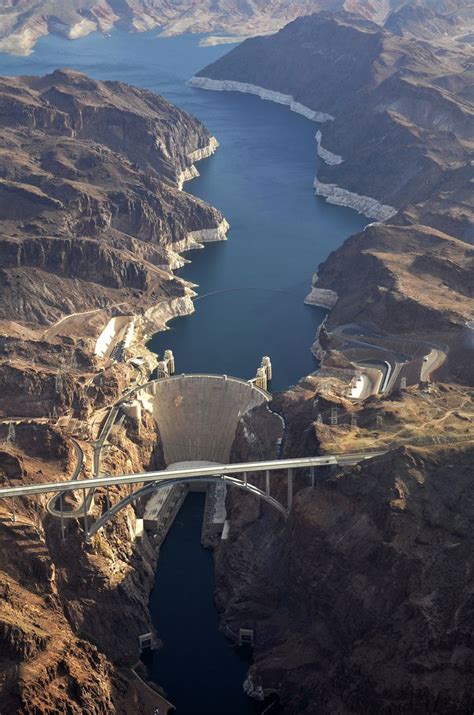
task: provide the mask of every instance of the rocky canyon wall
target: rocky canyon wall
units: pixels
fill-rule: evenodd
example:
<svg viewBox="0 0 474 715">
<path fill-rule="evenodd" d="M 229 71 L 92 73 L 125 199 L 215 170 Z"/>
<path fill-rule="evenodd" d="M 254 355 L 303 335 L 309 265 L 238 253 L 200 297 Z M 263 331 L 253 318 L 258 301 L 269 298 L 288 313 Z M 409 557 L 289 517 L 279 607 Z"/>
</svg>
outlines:
<svg viewBox="0 0 474 715">
<path fill-rule="evenodd" d="M 183 263 L 179 252 L 208 240 L 223 240 L 228 226 L 220 212 L 182 191 L 182 174 L 197 174 L 192 163 L 213 153 L 218 143 L 198 121 L 153 94 L 117 83 L 100 83 L 73 71 L 58 71 L 48 76 L 0 80 L 0 224 L 0 484 L 7 485 L 86 478 L 94 474 L 93 446 L 112 406 L 134 382 L 147 379 L 157 360 L 145 347 L 146 339 L 174 316 L 193 312 L 193 287 L 173 275 L 173 269 Z M 65 540 L 62 536 L 60 520 L 50 513 L 56 506 L 45 498 L 0 504 L 1 560 L 0 636 L 2 643 L 0 670 L 0 711 L 11 713 L 110 713 L 153 712 L 161 703 L 159 695 L 139 680 L 130 667 L 138 661 L 138 635 L 152 630 L 147 607 L 158 554 L 146 535 L 136 530 L 143 505 L 128 506 L 86 545 L 83 518 L 65 519 Z M 155 422 L 147 413 L 139 420 L 121 415 L 109 433 L 99 468 L 117 474 L 164 466 Z M 114 503 L 126 494 L 119 486 L 108 493 L 96 491 L 89 520 L 105 511 L 108 497 Z M 82 495 L 73 490 L 64 497 L 65 510 L 78 510 Z M 117 317 L 105 350 L 96 347 L 112 318 Z"/>
</svg>

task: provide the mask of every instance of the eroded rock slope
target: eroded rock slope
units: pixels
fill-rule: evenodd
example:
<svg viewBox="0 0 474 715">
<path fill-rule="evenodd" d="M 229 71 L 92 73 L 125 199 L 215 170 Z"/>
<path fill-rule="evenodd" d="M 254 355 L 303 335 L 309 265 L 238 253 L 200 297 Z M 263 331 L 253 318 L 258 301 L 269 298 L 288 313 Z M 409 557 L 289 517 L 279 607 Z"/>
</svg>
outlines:
<svg viewBox="0 0 474 715">
<path fill-rule="evenodd" d="M 93 445 L 107 421 L 108 410 L 135 381 L 145 381 L 157 360 L 145 348 L 146 336 L 162 328 L 172 316 L 192 312 L 192 287 L 174 276 L 171 270 L 182 262 L 178 251 L 197 245 L 198 240 L 225 238 L 226 223 L 218 211 L 182 191 L 183 181 L 197 174 L 192 162 L 211 154 L 218 144 L 201 123 L 153 94 L 118 83 L 100 83 L 76 72 L 59 70 L 48 76 L 0 80 L 0 455 L 0 484 L 7 485 L 86 478 L 95 473 Z M 81 518 L 66 519 L 64 540 L 49 497 L 0 504 L 0 642 L 0 711 L 11 713 L 112 713 L 151 712 L 164 705 L 158 694 L 141 683 L 130 667 L 138 661 L 138 634 L 150 631 L 148 603 L 157 555 L 146 535 L 136 539 L 141 505 L 129 507 L 86 545 Z M 136 419 L 122 414 L 110 431 L 99 469 L 109 473 L 123 473 L 163 466 L 154 420 L 146 414 Z M 107 503 L 104 493 L 96 493 L 89 518 L 102 514 Z M 66 511 L 80 508 L 82 493 L 70 492 L 64 498 Z M 112 502 L 126 495 L 119 487 L 108 494 Z M 96 348 L 105 334 L 104 351 Z"/>
</svg>

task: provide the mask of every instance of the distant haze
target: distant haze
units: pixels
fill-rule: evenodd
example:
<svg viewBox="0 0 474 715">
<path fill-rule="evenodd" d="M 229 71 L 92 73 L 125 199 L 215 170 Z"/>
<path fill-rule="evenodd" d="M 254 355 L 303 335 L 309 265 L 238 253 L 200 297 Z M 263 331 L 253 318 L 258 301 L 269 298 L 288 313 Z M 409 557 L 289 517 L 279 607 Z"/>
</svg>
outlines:
<svg viewBox="0 0 474 715">
<path fill-rule="evenodd" d="M 470 0 L 418 0 L 413 2 L 404 0 L 274 0 L 183 0 L 171 3 L 166 0 L 124 0 L 118 4 L 115 0 L 11 0 L 2 0 L 0 12 L 0 51 L 21 54 L 29 53 L 39 38 L 50 33 L 60 34 L 70 39 L 75 39 L 95 31 L 108 32 L 115 26 L 138 32 L 158 28 L 166 35 L 176 35 L 186 33 L 229 33 L 238 37 L 274 32 L 297 17 L 323 11 L 346 11 L 355 13 L 382 25 L 392 13 L 409 5 L 431 13 L 449 14 L 448 23 L 434 24 L 444 36 L 453 27 L 453 35 L 471 28 L 474 11 Z M 413 30 L 412 17 L 408 29 Z M 424 17 L 420 27 L 427 23 Z"/>
</svg>

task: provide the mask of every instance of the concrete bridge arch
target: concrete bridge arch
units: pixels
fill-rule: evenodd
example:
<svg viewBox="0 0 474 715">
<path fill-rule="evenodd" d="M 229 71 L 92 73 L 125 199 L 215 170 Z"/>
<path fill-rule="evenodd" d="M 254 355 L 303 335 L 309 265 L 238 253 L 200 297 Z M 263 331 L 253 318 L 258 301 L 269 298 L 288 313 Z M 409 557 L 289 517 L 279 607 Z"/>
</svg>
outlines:
<svg viewBox="0 0 474 715">
<path fill-rule="evenodd" d="M 197 476 L 184 476 L 180 478 L 172 477 L 168 479 L 164 478 L 158 483 L 150 483 L 143 486 L 118 502 L 112 506 L 102 516 L 97 519 L 87 532 L 87 538 L 91 537 L 124 508 L 140 499 L 150 495 L 154 493 L 161 488 L 182 484 L 190 486 L 197 483 L 202 484 L 223 483 L 228 486 L 246 491 L 260 498 L 274 508 L 286 518 L 288 515 L 288 509 L 269 494 L 269 490 L 265 491 L 248 482 L 246 477 L 240 478 L 229 475 L 219 475 L 217 469 L 215 475 Z"/>
</svg>

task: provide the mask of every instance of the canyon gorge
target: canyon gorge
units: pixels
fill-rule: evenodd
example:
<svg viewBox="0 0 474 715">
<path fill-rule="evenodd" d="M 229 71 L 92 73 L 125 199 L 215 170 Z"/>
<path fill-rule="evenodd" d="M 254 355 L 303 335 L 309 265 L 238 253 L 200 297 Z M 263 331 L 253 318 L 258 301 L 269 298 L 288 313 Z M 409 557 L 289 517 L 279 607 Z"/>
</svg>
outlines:
<svg viewBox="0 0 474 715">
<path fill-rule="evenodd" d="M 313 320 L 317 371 L 274 393 L 271 406 L 276 427 L 266 434 L 268 408 L 256 405 L 238 425 L 229 462 L 274 458 L 276 435 L 280 458 L 366 451 L 384 452 L 367 463 L 322 471 L 313 489 L 303 474 L 295 477 L 295 499 L 288 520 L 253 495 L 227 490 L 228 538 L 212 538 L 216 604 L 223 632 L 234 635 L 244 625 L 254 630 L 254 659 L 243 687 L 250 696 L 275 693 L 282 713 L 470 713 L 474 707 L 473 493 L 474 350 L 474 126 L 472 45 L 458 38 L 473 13 L 468 3 L 327 2 L 223 4 L 194 4 L 187 14 L 160 2 L 107 3 L 50 3 L 53 21 L 39 2 L 25 14 L 20 1 L 1 8 L 2 50 L 28 52 L 38 37 L 52 31 L 71 38 L 118 23 L 128 31 L 158 27 L 168 35 L 188 31 L 249 35 L 281 29 L 276 34 L 249 39 L 190 77 L 190 93 L 236 92 L 235 103 L 249 94 L 283 105 L 311 125 L 316 175 L 309 199 L 324 211 L 349 207 L 366 217 L 309 271 L 314 277 L 307 304 L 326 311 Z M 213 156 L 219 142 L 201 122 L 153 92 L 113 80 L 101 81 L 69 68 L 43 75 L 0 78 L 0 387 L 0 486 L 68 480 L 76 468 L 75 442 L 84 451 L 83 478 L 94 475 L 95 448 L 110 407 L 131 387 L 147 380 L 159 361 L 148 340 L 174 318 L 193 314 L 199 286 L 181 276 L 187 250 L 227 239 L 227 213 L 186 192 L 186 182 L 199 175 L 194 163 Z M 1 500 L 0 711 L 8 713 L 147 713 L 167 705 L 160 690 L 146 686 L 147 672 L 138 662 L 138 635 L 152 631 L 148 607 L 158 556 L 154 541 L 137 529 L 146 505 L 127 506 L 86 544 L 80 519 L 68 521 L 66 541 L 45 499 L 23 498 L 14 507 Z M 119 474 L 165 468 L 163 445 L 152 413 L 125 413 L 110 431 L 100 466 L 102 473 Z M 351 399 L 347 375 L 357 375 L 363 362 L 370 376 L 369 342 L 406 365 L 405 379 L 364 399 Z M 126 496 L 125 486 L 96 492 L 94 514 L 104 514 L 108 500 Z M 117 346 L 134 359 L 112 359 L 113 340 Z M 440 354 L 427 370 L 425 348 Z M 73 509 L 81 500 L 72 490 L 65 499 Z M 285 253 L 298 250 L 289 229 Z M 290 345 L 292 353 L 311 349 L 301 341 Z"/>
</svg>

